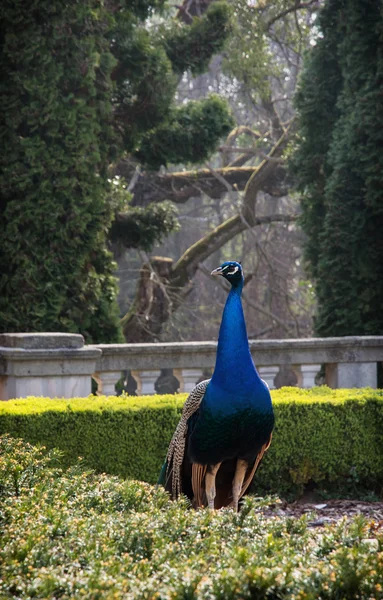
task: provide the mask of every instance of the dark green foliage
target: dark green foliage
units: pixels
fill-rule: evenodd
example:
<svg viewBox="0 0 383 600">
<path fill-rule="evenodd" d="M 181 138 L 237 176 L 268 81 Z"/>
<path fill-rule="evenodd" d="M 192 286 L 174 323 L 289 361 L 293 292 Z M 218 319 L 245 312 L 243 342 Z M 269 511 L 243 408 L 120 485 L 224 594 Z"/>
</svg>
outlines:
<svg viewBox="0 0 383 600">
<path fill-rule="evenodd" d="M 342 493 L 356 493 L 358 486 L 383 492 L 383 469 L 381 465 L 383 446 L 383 394 L 381 390 L 331 390 L 324 386 L 307 391 L 290 388 L 284 388 L 272 393 L 275 409 L 276 422 L 272 445 L 265 458 L 265 462 L 256 478 L 254 489 L 259 485 L 266 489 L 276 490 L 280 493 L 300 493 L 307 483 L 323 490 L 337 490 Z"/>
<path fill-rule="evenodd" d="M 137 154 L 138 158 L 152 168 L 156 169 L 168 163 L 191 162 L 202 162 L 215 150 L 216 140 L 229 133 L 234 124 L 232 117 L 228 114 L 225 101 L 213 94 L 208 99 L 200 101 L 190 101 L 184 106 L 174 109 L 169 121 L 144 136 L 141 143 L 140 150 Z"/>
<path fill-rule="evenodd" d="M 383 17 L 380 3 L 373 0 L 333 0 L 328 2 L 321 15 L 319 24 L 323 35 L 317 42 L 307 59 L 297 100 L 300 117 L 298 148 L 293 160 L 293 167 L 302 195 L 302 225 L 307 234 L 306 253 L 311 272 L 315 280 L 318 300 L 317 332 L 322 335 L 363 335 L 383 333 L 383 156 L 383 101 L 381 92 L 383 77 Z"/>
<path fill-rule="evenodd" d="M 112 51 L 118 62 L 113 74 L 113 78 L 116 85 L 114 118 L 123 137 L 125 149 L 129 152 L 133 151 L 140 143 L 140 136 L 147 131 L 159 125 L 167 116 L 173 101 L 178 81 L 177 77 L 163 47 L 159 44 L 154 42 L 152 34 L 130 18 L 126 21 L 120 18 L 110 33 Z"/>
<path fill-rule="evenodd" d="M 325 213 L 324 190 L 327 178 L 332 171 L 332 167 L 327 156 L 331 139 L 332 129 L 339 115 L 339 111 L 336 104 L 338 95 L 342 87 L 342 80 L 337 55 L 338 31 L 329 27 L 326 38 L 318 40 L 316 48 L 307 55 L 305 65 L 295 99 L 299 112 L 299 121 L 298 142 L 290 166 L 299 183 L 299 188 L 303 193 L 301 203 L 303 211 L 300 221 L 308 238 L 305 248 L 305 257 L 310 265 L 311 272 L 315 279 L 318 277 L 318 264 L 320 253 L 320 246 L 319 239 L 323 229 Z M 326 20 L 326 8 L 320 16 L 320 23 Z"/>
<path fill-rule="evenodd" d="M 105 18 L 101 5 L 93 0 L 80 3 L 35 2 L 34 9 L 22 2 L 4 2 L 1 7 L 0 60 L 1 84 L 1 146 L 0 206 L 2 215 L 0 230 L 0 331 L 81 331 L 88 341 L 121 341 L 115 295 L 114 265 L 106 249 L 106 233 L 112 217 L 106 198 L 109 189 L 106 168 L 114 153 L 115 135 L 111 125 L 112 111 L 110 74 L 115 63 L 104 36 Z"/>
<path fill-rule="evenodd" d="M 129 13 L 120 15 L 108 34 L 111 41 L 111 50 L 117 61 L 117 66 L 113 72 L 113 79 L 116 83 L 115 104 L 115 120 L 123 137 L 125 149 L 131 152 L 138 149 L 137 155 L 145 165 L 153 166 L 153 161 L 146 157 L 148 144 L 147 137 L 155 139 L 166 135 L 167 129 L 175 128 L 179 120 L 174 102 L 174 98 L 180 75 L 189 68 L 195 73 L 205 70 L 212 55 L 222 49 L 230 30 L 230 9 L 224 2 L 213 3 L 201 18 L 195 19 L 190 26 L 177 21 L 170 21 L 165 25 L 147 30 Z M 208 148 L 203 157 L 214 150 L 220 138 L 226 134 L 226 126 L 229 119 L 228 109 L 226 103 L 221 103 L 219 113 L 223 120 L 222 126 L 218 128 L 214 122 L 210 127 L 207 121 L 212 120 L 211 113 L 216 107 L 216 99 L 203 101 L 196 115 L 189 109 L 189 118 L 199 121 L 203 110 L 206 128 L 209 133 Z M 169 162 L 180 162 L 199 161 L 201 153 L 195 152 L 190 139 L 183 137 L 183 145 L 165 147 L 168 154 L 162 153 L 156 166 L 165 165 Z M 195 107 L 201 103 L 195 102 Z"/>
<path fill-rule="evenodd" d="M 175 396 L 161 397 L 160 401 L 149 399 L 140 402 L 135 399 L 121 396 L 113 399 L 101 398 L 65 401 L 55 401 L 50 405 L 43 399 L 35 399 L 25 403 L 26 412 L 19 410 L 21 406 L 18 402 L 15 414 L 9 404 L 10 411 L 0 412 L 0 431 L 13 433 L 33 443 L 42 443 L 50 448 L 60 448 L 64 452 L 63 465 L 70 465 L 80 456 L 85 457 L 87 465 L 98 470 L 151 482 L 155 482 L 172 433 L 178 420 L 182 403 L 176 401 Z"/>
<path fill-rule="evenodd" d="M 131 207 L 128 212 L 119 214 L 113 222 L 109 234 L 109 239 L 113 242 L 120 242 L 127 248 L 131 247 L 143 249 L 149 251 L 156 242 L 159 243 L 164 235 L 176 230 L 178 226 L 174 205 L 168 202 L 162 202 L 157 204 L 153 203 L 149 205 L 145 209 L 141 207 Z"/>
<path fill-rule="evenodd" d="M 301 493 L 305 485 L 310 483 L 323 490 L 340 489 L 352 493 L 356 483 L 361 487 L 381 492 L 383 487 L 383 391 L 365 390 L 332 390 L 322 386 L 309 391 L 286 387 L 272 392 L 276 422 L 272 444 L 255 479 L 253 490 L 292 495 Z M 0 405 L 0 433 L 6 432 L 34 443 L 42 443 L 50 448 L 59 447 L 63 452 L 63 465 L 73 464 L 79 455 L 84 457 L 87 465 L 96 470 L 156 483 L 168 446 L 179 418 L 186 395 L 136 398 L 121 396 L 117 398 L 93 397 L 86 399 L 60 400 L 34 398 L 10 401 Z"/>
<path fill-rule="evenodd" d="M 210 5 L 204 16 L 195 19 L 189 28 L 178 22 L 173 23 L 172 27 L 161 30 L 162 43 L 176 73 L 180 74 L 189 69 L 195 75 L 202 73 L 207 69 L 211 56 L 222 49 L 222 38 L 226 39 L 231 30 L 231 8 L 224 2 L 216 2 Z"/>
<path fill-rule="evenodd" d="M 164 146 L 170 156 L 156 150 L 149 162 L 194 161 L 206 158 L 226 132 L 230 120 L 227 109 L 220 105 L 216 118 L 217 101 L 211 99 L 178 113 L 173 103 L 181 65 L 173 65 L 167 54 L 168 42 L 176 53 L 173 34 L 161 37 L 156 27 L 146 28 L 145 19 L 164 5 L 164 0 L 136 0 L 129 2 L 104 3 L 97 0 L 71 3 L 36 0 L 32 5 L 19 1 L 3 0 L 0 9 L 0 134 L 1 138 L 0 209 L 0 331 L 69 331 L 82 333 L 88 342 L 122 341 L 116 301 L 116 284 L 113 274 L 115 266 L 107 249 L 108 233 L 116 212 L 108 169 L 125 151 L 135 152 L 148 144 L 148 131 L 154 141 L 168 128 L 178 130 L 180 121 L 196 119 L 198 123 L 188 125 L 186 136 L 170 133 Z M 222 47 L 229 30 L 227 8 L 221 3 L 189 28 L 181 25 L 182 52 L 190 42 L 190 52 L 195 51 L 199 39 L 202 60 L 195 68 L 206 66 L 208 57 Z M 163 206 L 144 210 L 132 209 L 125 222 L 122 243 L 147 249 L 176 225 L 174 214 Z M 196 63 L 191 54 L 185 62 L 185 70 Z M 171 141 L 183 143 L 174 149 Z M 112 232 L 115 240 L 118 223 Z M 126 240 L 127 229 L 133 238 Z M 192 135 L 201 137 L 196 143 Z M 220 23 L 220 31 L 213 30 Z"/>
<path fill-rule="evenodd" d="M 300 600 L 381 598 L 383 573 L 382 561 L 383 539 L 378 523 L 359 517 L 350 522 L 341 521 L 338 525 L 310 529 L 307 517 L 294 519 L 279 517 L 277 498 L 247 498 L 239 515 L 230 511 L 190 510 L 184 500 L 171 502 L 165 490 L 135 481 L 122 481 L 116 477 L 86 471 L 80 462 L 64 472 L 56 468 L 57 455 L 46 453 L 18 440 L 3 436 L 0 440 L 0 595 L 2 599 L 58 598 L 69 600 L 73 598 L 131 600 L 154 599 L 193 600 L 263 600 L 296 598 Z M 272 511 L 272 505 L 277 509 L 274 518 L 266 518 L 262 510 Z"/>
<path fill-rule="evenodd" d="M 163 8 L 165 4 L 166 0 L 124 0 L 121 4 L 122 8 L 127 8 L 138 18 L 143 20 L 149 17 L 155 10 L 159 10 Z"/>
</svg>

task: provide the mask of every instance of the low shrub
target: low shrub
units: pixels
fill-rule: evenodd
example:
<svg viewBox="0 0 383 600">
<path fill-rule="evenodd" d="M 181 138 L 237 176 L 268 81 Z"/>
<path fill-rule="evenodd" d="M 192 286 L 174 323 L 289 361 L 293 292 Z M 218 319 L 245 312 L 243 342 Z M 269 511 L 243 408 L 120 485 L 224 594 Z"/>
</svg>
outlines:
<svg viewBox="0 0 383 600">
<path fill-rule="evenodd" d="M 53 598 L 95 600 L 111 599 L 120 600 L 222 600 L 279 599 L 314 600 L 383 598 L 383 536 L 378 524 L 361 518 L 318 529 L 308 527 L 307 516 L 298 520 L 277 516 L 266 518 L 261 509 L 277 499 L 246 498 L 241 514 L 230 511 L 189 510 L 186 501 L 171 502 L 165 490 L 144 483 L 86 471 L 77 463 L 63 473 L 56 465 L 60 457 L 55 450 L 48 454 L 22 441 L 3 436 L 0 441 L 0 597 L 5 600 L 17 598 L 21 600 Z"/>
<path fill-rule="evenodd" d="M 111 397 L 91 396 L 84 398 L 65 400 L 32 397 L 0 403 L 0 433 L 8 433 L 26 440 L 33 444 L 41 443 L 50 448 L 58 448 L 62 450 L 62 465 L 68 466 L 74 463 L 79 456 L 84 457 L 89 467 L 99 471 L 154 483 L 156 480 L 170 440 L 179 418 L 186 395 L 179 395 L 136 397 L 127 396 Z"/>
<path fill-rule="evenodd" d="M 373 489 L 380 493 L 383 486 L 383 391 L 370 389 L 332 390 L 326 387 L 310 389 L 284 388 L 272 392 L 276 418 L 276 425 L 272 444 L 257 474 L 253 488 L 258 493 L 268 491 L 284 495 L 299 494 L 307 484 L 330 490 L 337 487 L 349 492 L 361 488 Z M 74 463 L 79 455 L 84 457 L 88 466 L 96 470 L 152 483 L 156 481 L 170 440 L 179 418 L 186 394 L 173 396 L 121 397 L 90 397 L 85 399 L 57 400 L 38 398 L 21 399 L 0 403 L 0 433 L 9 433 L 33 443 L 42 443 L 48 447 L 62 450 L 62 464 L 66 466 Z"/>
</svg>

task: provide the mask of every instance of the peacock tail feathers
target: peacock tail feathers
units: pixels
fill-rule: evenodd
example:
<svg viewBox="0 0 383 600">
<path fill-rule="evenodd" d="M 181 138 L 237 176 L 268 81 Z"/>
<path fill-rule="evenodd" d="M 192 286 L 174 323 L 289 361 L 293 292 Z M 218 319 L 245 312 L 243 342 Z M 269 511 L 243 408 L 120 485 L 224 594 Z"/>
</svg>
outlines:
<svg viewBox="0 0 383 600">
<path fill-rule="evenodd" d="M 165 460 L 161 468 L 160 474 L 157 483 L 157 485 L 160 485 L 165 486 L 166 476 L 166 474 L 168 466 L 167 460 Z"/>
<path fill-rule="evenodd" d="M 210 380 L 204 380 L 195 386 L 189 395 L 184 405 L 181 417 L 170 443 L 165 463 L 166 467 L 165 488 L 170 490 L 173 498 L 177 498 L 182 492 L 182 466 L 184 458 L 187 433 L 188 429 L 188 422 L 190 418 L 199 408 L 208 384 Z"/>
</svg>

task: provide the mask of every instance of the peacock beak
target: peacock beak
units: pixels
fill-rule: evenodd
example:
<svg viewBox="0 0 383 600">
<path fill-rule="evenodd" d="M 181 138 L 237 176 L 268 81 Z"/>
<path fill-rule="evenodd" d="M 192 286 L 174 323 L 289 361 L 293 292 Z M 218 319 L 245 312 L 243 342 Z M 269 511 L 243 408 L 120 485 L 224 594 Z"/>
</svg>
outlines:
<svg viewBox="0 0 383 600">
<path fill-rule="evenodd" d="M 215 276 L 217 275 L 221 275 L 223 270 L 222 267 L 219 267 L 215 269 L 211 272 L 211 275 Z"/>
</svg>

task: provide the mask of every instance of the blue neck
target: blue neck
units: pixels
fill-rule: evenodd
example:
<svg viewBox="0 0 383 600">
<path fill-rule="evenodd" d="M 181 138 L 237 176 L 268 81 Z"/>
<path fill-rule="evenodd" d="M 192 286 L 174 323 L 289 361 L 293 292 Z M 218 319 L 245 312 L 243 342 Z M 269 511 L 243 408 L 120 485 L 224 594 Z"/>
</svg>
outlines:
<svg viewBox="0 0 383 600">
<path fill-rule="evenodd" d="M 242 307 L 241 296 L 243 285 L 243 280 L 237 285 L 232 287 L 227 299 L 224 310 L 219 335 L 215 369 L 212 378 L 212 383 L 227 390 L 235 390 L 239 392 L 241 388 L 245 391 L 249 386 L 253 386 L 261 382 L 260 378 L 255 368 L 251 355 L 248 342 L 246 326 Z"/>
</svg>

